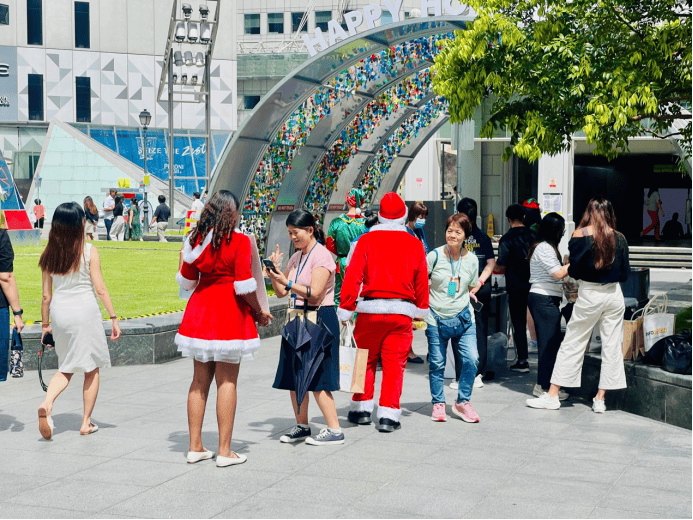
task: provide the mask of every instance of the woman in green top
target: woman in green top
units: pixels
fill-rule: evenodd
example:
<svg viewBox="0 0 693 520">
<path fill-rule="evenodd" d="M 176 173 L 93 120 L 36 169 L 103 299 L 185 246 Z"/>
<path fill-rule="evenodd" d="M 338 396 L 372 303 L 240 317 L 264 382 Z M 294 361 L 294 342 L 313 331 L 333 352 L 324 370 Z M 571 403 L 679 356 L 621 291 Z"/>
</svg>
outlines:
<svg viewBox="0 0 693 520">
<path fill-rule="evenodd" d="M 132 200 L 128 222 L 130 234 L 129 233 L 130 240 L 136 240 L 143 241 L 142 234 L 142 230 L 140 220 L 140 212 L 138 204 L 136 198 L 133 198 Z"/>
<path fill-rule="evenodd" d="M 467 422 L 479 422 L 479 417 L 470 404 L 473 383 L 477 372 L 478 358 L 474 312 L 471 305 L 469 289 L 478 284 L 478 259 L 463 246 L 467 236 L 471 234 L 472 228 L 471 223 L 465 214 L 456 214 L 449 217 L 446 223 L 446 245 L 435 249 L 427 255 L 428 268 L 430 280 L 429 299 L 430 314 L 426 319 L 427 326 L 426 333 L 429 351 L 429 379 L 433 405 L 432 420 L 438 422 L 447 421 L 444 391 L 444 375 L 448 339 L 452 341 L 452 348 L 457 351 L 463 362 L 458 385 L 458 396 L 451 412 Z M 471 294 L 471 299 L 476 301 L 476 297 Z"/>
</svg>

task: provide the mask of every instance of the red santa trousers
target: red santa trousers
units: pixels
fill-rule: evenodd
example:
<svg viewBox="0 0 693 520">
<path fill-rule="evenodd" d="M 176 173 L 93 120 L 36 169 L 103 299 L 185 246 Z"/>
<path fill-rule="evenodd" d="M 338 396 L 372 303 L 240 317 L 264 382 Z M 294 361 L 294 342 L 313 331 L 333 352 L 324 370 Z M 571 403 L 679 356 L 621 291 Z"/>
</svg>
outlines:
<svg viewBox="0 0 693 520">
<path fill-rule="evenodd" d="M 374 389 L 376 369 L 378 360 L 382 360 L 382 380 L 379 404 L 377 415 L 378 419 L 383 418 L 399 421 L 401 415 L 400 400 L 402 389 L 404 372 L 413 338 L 412 327 L 412 318 L 398 314 L 368 314 L 362 312 L 358 314 L 354 331 L 354 337 L 358 347 L 369 351 L 365 383 L 365 393 L 353 394 L 351 408 L 355 411 L 372 411 L 374 407 Z"/>
</svg>

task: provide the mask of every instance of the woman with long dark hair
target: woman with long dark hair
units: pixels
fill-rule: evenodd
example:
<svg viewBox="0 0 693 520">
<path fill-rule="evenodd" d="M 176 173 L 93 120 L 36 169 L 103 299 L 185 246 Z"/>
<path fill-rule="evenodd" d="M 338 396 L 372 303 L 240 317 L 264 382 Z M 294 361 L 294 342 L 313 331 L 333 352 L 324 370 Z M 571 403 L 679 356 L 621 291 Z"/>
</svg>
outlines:
<svg viewBox="0 0 693 520">
<path fill-rule="evenodd" d="M 309 398 L 307 393 L 297 412 L 294 371 L 300 368 L 293 363 L 294 356 L 287 356 L 282 350 L 273 387 L 290 391 L 296 421 L 296 425 L 285 435 L 280 438 L 281 442 L 293 443 L 303 441 L 312 445 L 342 444 L 344 439 L 331 391 L 339 390 L 339 325 L 334 304 L 334 296 L 336 264 L 324 244 L 325 235 L 311 213 L 302 209 L 291 212 L 286 221 L 288 232 L 296 251 L 289 260 L 285 271 L 281 271 L 281 253 L 278 248 L 270 257 L 278 272 L 267 270 L 277 297 L 282 298 L 291 295 L 288 318 L 308 312 L 307 318 L 317 323 L 322 322 L 330 331 L 334 338 L 331 347 L 326 349 L 324 357 L 307 389 L 312 393 L 328 425 L 317 435 L 311 438 L 311 430 L 308 424 L 308 410 Z"/>
<path fill-rule="evenodd" d="M 59 204 L 53 215 L 48 243 L 39 260 L 39 266 L 43 272 L 42 327 L 42 344 L 47 333 L 53 334 L 58 362 L 58 370 L 49 383 L 45 400 L 38 409 L 40 432 L 44 438 L 51 439 L 53 431 L 52 409 L 55 399 L 67 386 L 75 372 L 85 373 L 83 397 L 84 401 L 84 411 L 80 433 L 85 436 L 99 429 L 90 419 L 99 390 L 99 369 L 111 367 L 110 356 L 96 294 L 102 302 L 112 321 L 111 340 L 118 340 L 121 334 L 117 317 L 102 276 L 98 250 L 90 244 L 85 244 L 85 213 L 77 202 Z"/>
<path fill-rule="evenodd" d="M 562 280 L 568 276 L 568 265 L 562 265 L 561 256 L 558 250 L 558 246 L 565 231 L 565 219 L 557 213 L 553 212 L 547 214 L 539 223 L 537 242 L 532 245 L 529 252 L 531 288 L 528 297 L 529 309 L 536 325 L 538 353 L 538 365 L 537 382 L 532 393 L 538 397 L 544 392 L 548 391 L 557 354 L 561 344 L 561 314 L 559 309 L 562 298 Z M 561 390 L 558 395 L 561 400 L 567 399 L 569 395 Z"/>
<path fill-rule="evenodd" d="M 94 203 L 92 197 L 88 196 L 83 200 L 85 216 L 85 232 L 87 240 L 98 240 L 96 229 L 99 217 L 98 209 Z"/>
<path fill-rule="evenodd" d="M 528 399 L 527 404 L 533 408 L 560 409 L 559 392 L 561 387 L 581 387 L 581 372 L 585 351 L 595 325 L 599 322 L 602 340 L 600 380 L 592 408 L 595 413 L 605 413 L 605 391 L 626 388 L 626 383 L 622 352 L 623 328 L 625 305 L 620 283 L 626 281 L 630 273 L 628 245 L 624 236 L 616 230 L 616 221 L 612 204 L 602 197 L 590 200 L 578 228 L 574 233 L 569 244 L 570 260 L 568 274 L 579 282 L 578 297 L 554 366 L 549 391 L 534 399 Z"/>
<path fill-rule="evenodd" d="M 649 233 L 653 228 L 655 241 L 660 242 L 660 225 L 659 212 L 664 218 L 665 214 L 662 205 L 660 195 L 657 188 L 651 187 L 648 192 L 647 196 L 644 200 L 647 212 L 651 220 L 651 224 L 641 231 L 640 236 L 641 238 Z"/>
<path fill-rule="evenodd" d="M 248 457 L 231 451 L 231 444 L 237 399 L 236 385 L 241 361 L 253 358 L 261 343 L 255 322 L 263 326 L 268 324 L 272 317 L 268 312 L 262 310 L 256 293 L 257 283 L 251 270 L 252 252 L 251 238 L 236 229 L 239 218 L 239 201 L 231 192 L 223 190 L 214 194 L 204 207 L 197 225 L 184 243 L 182 266 L 176 278 L 182 289 L 194 291 L 189 300 L 175 342 L 183 356 L 193 358 L 194 373 L 188 396 L 188 416 L 190 441 L 187 462 L 192 463 L 213 458 L 215 453 L 205 449 L 202 440 L 202 427 L 211 380 L 216 379 L 217 389 L 217 416 L 219 439 L 216 466 L 223 467 L 244 463 Z"/>
<path fill-rule="evenodd" d="M 125 232 L 124 207 L 123 203 L 124 197 L 121 195 L 116 195 L 114 200 L 115 204 L 113 211 L 114 220 L 109 234 L 112 241 L 123 241 Z"/>
</svg>

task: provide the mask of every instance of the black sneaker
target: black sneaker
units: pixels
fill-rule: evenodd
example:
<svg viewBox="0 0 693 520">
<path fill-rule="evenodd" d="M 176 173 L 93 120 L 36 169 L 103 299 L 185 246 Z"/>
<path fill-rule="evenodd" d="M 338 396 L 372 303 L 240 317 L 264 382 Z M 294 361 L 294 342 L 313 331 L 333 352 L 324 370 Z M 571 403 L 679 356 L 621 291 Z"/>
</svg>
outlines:
<svg viewBox="0 0 693 520">
<path fill-rule="evenodd" d="M 349 411 L 347 417 L 349 421 L 355 424 L 360 425 L 368 425 L 372 423 L 371 416 L 371 412 L 363 411 Z"/>
<path fill-rule="evenodd" d="M 286 434 L 280 437 L 280 442 L 289 443 L 293 443 L 302 441 L 311 436 L 311 430 L 308 426 L 307 428 L 297 424 Z"/>
<path fill-rule="evenodd" d="M 510 370 L 515 372 L 522 373 L 529 373 L 530 369 L 528 361 L 524 360 L 526 361 L 517 361 L 514 365 L 510 366 Z"/>
<path fill-rule="evenodd" d="M 422 358 L 418 356 L 416 356 L 412 358 L 408 358 L 408 363 L 415 364 L 423 364 L 424 362 Z"/>
<path fill-rule="evenodd" d="M 381 418 L 379 421 L 378 429 L 380 432 L 387 433 L 393 432 L 401 428 L 400 422 L 396 421 L 386 418 Z"/>
</svg>

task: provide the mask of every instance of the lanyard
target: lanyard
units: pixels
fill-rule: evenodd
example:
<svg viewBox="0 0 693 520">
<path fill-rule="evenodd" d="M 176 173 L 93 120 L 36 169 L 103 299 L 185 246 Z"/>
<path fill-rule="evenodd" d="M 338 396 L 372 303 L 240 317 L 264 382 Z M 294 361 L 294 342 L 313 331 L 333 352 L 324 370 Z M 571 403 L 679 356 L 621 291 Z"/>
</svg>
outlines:
<svg viewBox="0 0 693 520">
<path fill-rule="evenodd" d="M 298 284 L 298 278 L 300 274 L 305 267 L 311 254 L 313 250 L 317 244 L 317 242 L 316 242 L 309 252 L 305 259 L 302 266 L 301 265 L 301 258 L 299 258 L 299 260 L 297 268 L 294 282 Z"/>
<path fill-rule="evenodd" d="M 462 258 L 462 252 L 460 249 L 460 256 L 457 262 L 457 263 L 456 267 L 453 267 L 453 262 L 451 253 L 448 246 L 446 246 L 446 247 L 448 253 L 448 257 L 450 262 L 452 278 L 459 278 L 459 270 Z"/>
</svg>

